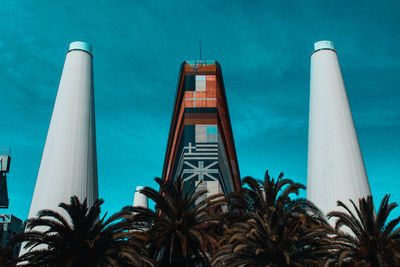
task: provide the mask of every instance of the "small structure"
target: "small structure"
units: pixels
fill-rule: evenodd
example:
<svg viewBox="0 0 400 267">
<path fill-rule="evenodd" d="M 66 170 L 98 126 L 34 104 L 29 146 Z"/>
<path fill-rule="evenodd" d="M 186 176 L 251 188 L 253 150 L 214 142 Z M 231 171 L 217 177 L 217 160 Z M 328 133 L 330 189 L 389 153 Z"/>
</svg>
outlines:
<svg viewBox="0 0 400 267">
<path fill-rule="evenodd" d="M 136 189 L 134 197 L 133 206 L 136 207 L 141 207 L 148 208 L 148 200 L 147 196 L 140 192 L 140 190 L 144 188 L 144 186 L 137 186 Z"/>
<path fill-rule="evenodd" d="M 8 208 L 9 203 L 7 186 L 7 182 L 6 178 L 8 171 L 9 173 L 11 159 L 10 155 L 11 153 L 11 149 L 7 148 L 0 148 L 0 208 Z"/>
<path fill-rule="evenodd" d="M 7 247 L 11 249 L 12 255 L 14 257 L 18 257 L 19 252 L 21 247 L 21 243 L 13 244 L 12 245 L 9 243 L 10 239 L 14 237 L 14 236 L 23 232 L 24 230 L 24 222 L 11 214 L 0 214 L 0 226 L 1 224 L 0 233 L 0 237 L 1 247 L 3 248 Z"/>
</svg>

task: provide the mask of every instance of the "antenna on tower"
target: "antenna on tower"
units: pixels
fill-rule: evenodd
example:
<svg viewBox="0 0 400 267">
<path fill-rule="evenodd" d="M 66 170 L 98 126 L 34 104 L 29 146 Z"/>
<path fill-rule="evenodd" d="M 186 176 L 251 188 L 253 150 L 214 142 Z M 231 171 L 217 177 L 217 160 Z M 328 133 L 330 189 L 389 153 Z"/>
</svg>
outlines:
<svg viewBox="0 0 400 267">
<path fill-rule="evenodd" d="M 202 60 L 202 53 L 201 40 L 199 41 L 200 55 L 200 60 Z"/>
</svg>

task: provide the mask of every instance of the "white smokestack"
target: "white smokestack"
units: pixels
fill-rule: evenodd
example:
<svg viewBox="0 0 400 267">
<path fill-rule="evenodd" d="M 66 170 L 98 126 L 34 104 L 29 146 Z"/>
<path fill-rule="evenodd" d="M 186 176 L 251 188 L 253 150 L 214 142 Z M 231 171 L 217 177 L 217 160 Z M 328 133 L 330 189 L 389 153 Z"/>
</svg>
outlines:
<svg viewBox="0 0 400 267">
<path fill-rule="evenodd" d="M 29 218 L 36 216 L 41 209 L 50 209 L 65 213 L 57 206 L 62 202 L 69 203 L 71 196 L 76 195 L 82 202 L 86 197 L 90 207 L 98 197 L 97 165 L 93 81 L 92 52 L 90 44 L 82 42 L 72 42 L 66 57 L 46 141 L 29 213 Z M 22 248 L 20 255 L 24 253 Z"/>
<path fill-rule="evenodd" d="M 136 207 L 141 207 L 148 208 L 148 200 L 147 196 L 141 193 L 140 190 L 144 188 L 144 186 L 137 186 L 136 189 L 134 197 L 133 206 Z"/>
<path fill-rule="evenodd" d="M 372 194 L 371 193 L 356 133 L 349 104 L 338 61 L 337 55 L 332 42 L 328 41 L 321 41 L 314 44 L 315 49 L 311 57 L 310 106 L 309 129 L 308 158 L 307 197 L 325 213 L 338 209 L 336 202 L 340 200 L 350 206 L 349 198 L 358 204 L 358 199 Z"/>
</svg>

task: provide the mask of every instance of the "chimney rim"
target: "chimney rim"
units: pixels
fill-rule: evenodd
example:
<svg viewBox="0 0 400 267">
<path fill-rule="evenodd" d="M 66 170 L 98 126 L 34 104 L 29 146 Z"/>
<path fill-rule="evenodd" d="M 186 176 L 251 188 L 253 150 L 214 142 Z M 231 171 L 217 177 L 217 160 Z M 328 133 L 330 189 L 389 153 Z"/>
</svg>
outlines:
<svg viewBox="0 0 400 267">
<path fill-rule="evenodd" d="M 89 53 L 92 57 L 92 46 L 89 44 L 85 42 L 81 41 L 75 41 L 70 43 L 68 52 L 75 51 L 75 50 L 82 51 Z"/>
<path fill-rule="evenodd" d="M 336 53 L 336 51 L 334 47 L 334 43 L 332 41 L 326 40 L 320 40 L 322 41 L 315 42 L 314 45 L 314 51 L 310 54 L 312 55 L 317 52 L 323 50 L 328 50 L 332 51 Z"/>
<path fill-rule="evenodd" d="M 139 192 L 141 190 L 145 188 L 145 186 L 136 186 L 135 192 Z"/>
</svg>

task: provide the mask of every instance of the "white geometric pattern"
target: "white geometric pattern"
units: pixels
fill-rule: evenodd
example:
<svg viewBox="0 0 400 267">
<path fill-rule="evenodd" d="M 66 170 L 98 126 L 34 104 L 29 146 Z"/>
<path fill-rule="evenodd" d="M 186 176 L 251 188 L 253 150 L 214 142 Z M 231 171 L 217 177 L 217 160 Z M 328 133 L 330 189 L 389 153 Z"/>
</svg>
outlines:
<svg viewBox="0 0 400 267">
<path fill-rule="evenodd" d="M 184 159 L 187 160 L 218 160 L 218 144 L 198 144 L 192 145 L 191 141 L 188 145 L 184 147 Z"/>
<path fill-rule="evenodd" d="M 197 181 L 199 181 L 203 180 L 205 176 L 213 180 L 214 181 L 218 181 L 218 178 L 212 175 L 213 174 L 217 174 L 219 173 L 218 169 L 213 169 L 211 168 L 218 164 L 218 161 L 215 161 L 206 166 L 204 166 L 204 161 L 198 161 L 198 166 L 196 166 L 184 160 L 184 164 L 190 167 L 190 169 L 185 169 L 183 170 L 183 174 L 190 174 L 189 176 L 184 178 L 184 182 L 185 181 L 189 180 L 197 176 Z"/>
</svg>

